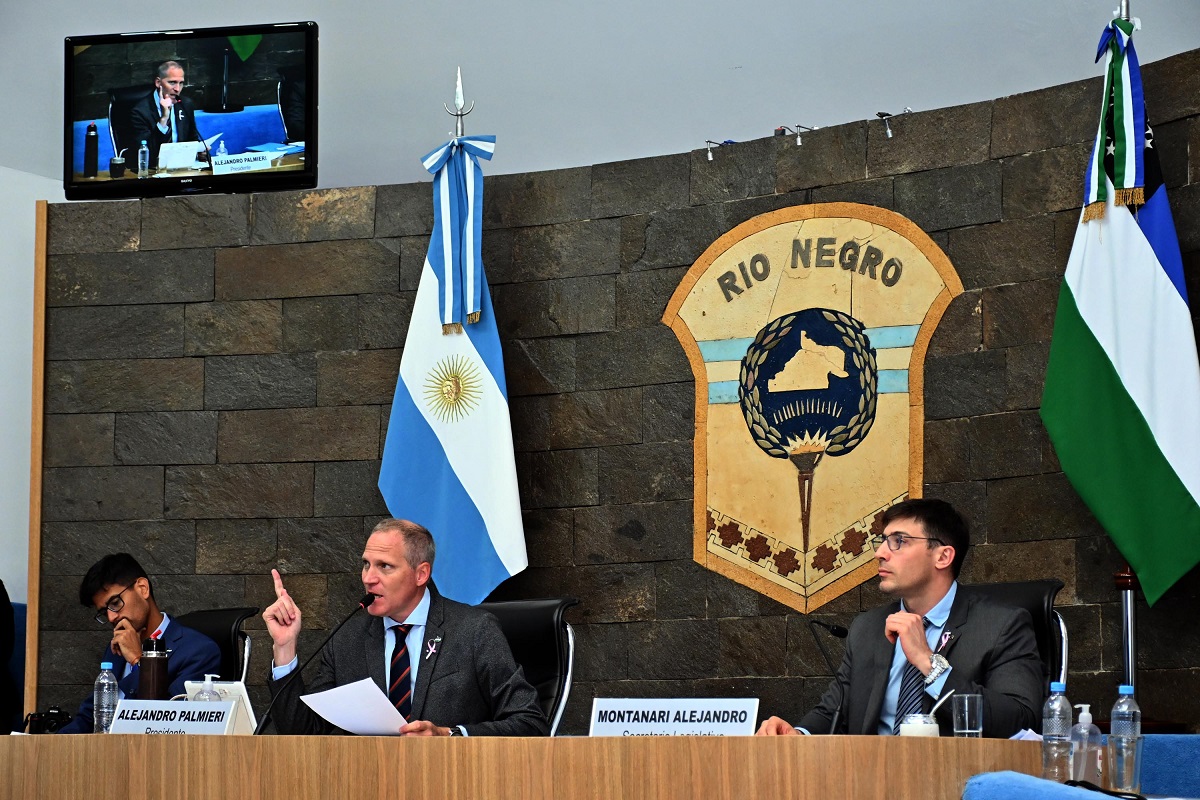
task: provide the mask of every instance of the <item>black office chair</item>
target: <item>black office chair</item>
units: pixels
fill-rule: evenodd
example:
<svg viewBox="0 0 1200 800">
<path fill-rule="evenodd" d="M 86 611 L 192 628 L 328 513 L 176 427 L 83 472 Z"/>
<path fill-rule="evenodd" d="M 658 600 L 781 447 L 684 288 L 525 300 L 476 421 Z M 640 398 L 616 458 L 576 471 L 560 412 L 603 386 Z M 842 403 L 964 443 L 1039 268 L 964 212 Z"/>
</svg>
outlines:
<svg viewBox="0 0 1200 800">
<path fill-rule="evenodd" d="M 306 110 L 306 75 L 304 65 L 297 66 L 284 66 L 278 68 L 280 78 L 277 85 L 277 101 L 281 122 L 284 129 L 285 143 L 303 142 L 307 139 L 305 114 Z"/>
<path fill-rule="evenodd" d="M 126 151 L 124 156 L 127 163 L 133 163 L 136 169 L 137 152 L 141 142 L 134 141 L 135 137 L 134 127 L 131 120 L 131 113 L 134 106 L 156 88 L 152 84 L 109 89 L 109 105 L 108 109 L 109 131 L 114 154 L 120 154 L 122 150 Z"/>
<path fill-rule="evenodd" d="M 574 636 L 570 626 L 564 619 L 564 610 L 580 602 L 574 598 L 549 598 L 540 599 L 480 603 L 477 607 L 495 615 L 509 644 L 515 659 L 522 667 L 526 678 L 537 691 L 540 706 L 550 724 L 550 735 L 554 736 L 561 720 L 571 689 L 574 652 Z"/>
<path fill-rule="evenodd" d="M 243 630 L 244 621 L 257 614 L 260 609 L 253 607 L 201 610 L 178 616 L 175 621 L 210 637 L 217 643 L 221 651 L 220 680 L 245 682 L 250 659 L 251 640 Z"/>
<path fill-rule="evenodd" d="M 1038 649 L 1043 663 L 1044 680 L 1066 682 L 1068 662 L 1068 635 L 1064 620 L 1053 608 L 1056 595 L 1064 586 L 1062 581 L 1054 579 L 1031 581 L 971 584 L 969 589 L 1001 604 L 1026 609 L 1031 614 Z"/>
</svg>

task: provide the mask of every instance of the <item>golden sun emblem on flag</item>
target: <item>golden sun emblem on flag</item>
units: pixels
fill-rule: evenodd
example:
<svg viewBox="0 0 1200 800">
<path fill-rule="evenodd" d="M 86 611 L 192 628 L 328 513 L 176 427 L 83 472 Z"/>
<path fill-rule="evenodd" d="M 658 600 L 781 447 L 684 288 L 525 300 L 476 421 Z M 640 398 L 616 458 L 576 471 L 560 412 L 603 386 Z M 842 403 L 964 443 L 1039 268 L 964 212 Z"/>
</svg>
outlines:
<svg viewBox="0 0 1200 800">
<path fill-rule="evenodd" d="M 455 355 L 440 360 L 429 372 L 424 385 L 424 394 L 427 406 L 441 422 L 456 422 L 466 416 L 479 404 L 482 392 L 478 367 L 463 355 Z"/>
</svg>

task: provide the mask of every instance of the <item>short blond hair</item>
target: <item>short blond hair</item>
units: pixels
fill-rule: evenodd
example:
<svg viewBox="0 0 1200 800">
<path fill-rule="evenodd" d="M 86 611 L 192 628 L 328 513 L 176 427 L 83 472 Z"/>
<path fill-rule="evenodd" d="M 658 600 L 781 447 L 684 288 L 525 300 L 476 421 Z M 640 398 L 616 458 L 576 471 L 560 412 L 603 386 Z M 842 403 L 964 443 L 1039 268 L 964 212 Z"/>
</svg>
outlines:
<svg viewBox="0 0 1200 800">
<path fill-rule="evenodd" d="M 371 531 L 371 535 L 382 532 L 393 532 L 402 536 L 405 544 L 405 559 L 411 568 L 416 569 L 422 562 L 428 562 L 432 568 L 436 549 L 432 534 L 424 527 L 412 521 L 393 518 L 385 518 L 378 522 Z"/>
</svg>

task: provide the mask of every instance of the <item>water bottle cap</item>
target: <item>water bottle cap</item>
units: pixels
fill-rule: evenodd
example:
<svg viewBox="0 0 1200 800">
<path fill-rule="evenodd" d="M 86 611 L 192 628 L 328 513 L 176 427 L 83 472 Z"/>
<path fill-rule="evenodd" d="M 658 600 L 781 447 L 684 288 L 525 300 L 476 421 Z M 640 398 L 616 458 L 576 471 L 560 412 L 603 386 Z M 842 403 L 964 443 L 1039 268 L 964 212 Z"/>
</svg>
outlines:
<svg viewBox="0 0 1200 800">
<path fill-rule="evenodd" d="M 1123 684 L 1119 686 L 1119 695 L 1134 695 L 1134 685 Z"/>
<path fill-rule="evenodd" d="M 111 670 L 113 667 L 113 663 L 108 661 L 103 661 L 105 662 L 101 662 L 101 670 Z"/>
<path fill-rule="evenodd" d="M 1065 692 L 1066 688 L 1066 683 L 1056 681 L 1051 683 L 1050 690 L 1052 693 L 1057 692 Z"/>
</svg>

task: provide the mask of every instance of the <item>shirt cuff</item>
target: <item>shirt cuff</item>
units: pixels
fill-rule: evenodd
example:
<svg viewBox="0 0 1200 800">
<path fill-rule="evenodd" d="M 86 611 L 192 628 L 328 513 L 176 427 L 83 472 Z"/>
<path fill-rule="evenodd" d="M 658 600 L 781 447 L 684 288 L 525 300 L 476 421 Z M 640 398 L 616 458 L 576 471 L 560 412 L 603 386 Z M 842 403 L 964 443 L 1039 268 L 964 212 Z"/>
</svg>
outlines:
<svg viewBox="0 0 1200 800">
<path fill-rule="evenodd" d="M 949 667 L 942 672 L 934 682 L 925 687 L 925 692 L 935 699 L 940 696 L 948 677 L 952 671 L 954 667 Z"/>
<path fill-rule="evenodd" d="M 276 666 L 272 660 L 272 679 L 276 681 L 280 680 L 294 671 L 298 663 L 298 656 L 295 656 L 289 663 L 282 666 Z"/>
<path fill-rule="evenodd" d="M 469 735 L 464 725 L 456 725 L 457 729 L 461 732 L 462 737 L 468 737 Z"/>
<path fill-rule="evenodd" d="M 811 735 L 811 732 L 804 728 L 796 726 L 794 726 L 797 732 L 803 735 Z"/>
</svg>

